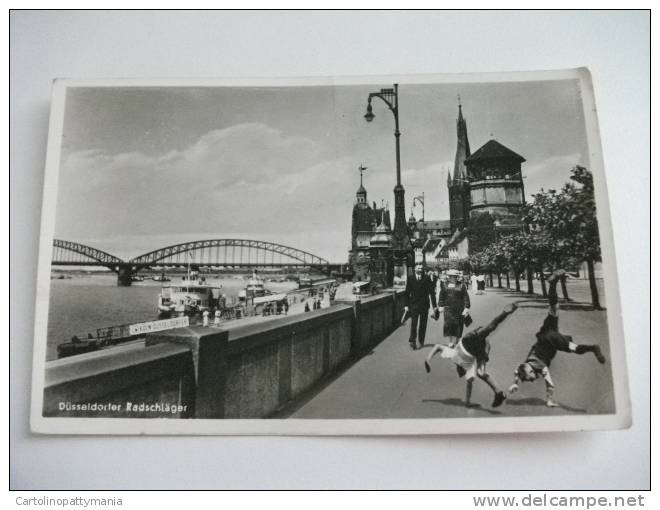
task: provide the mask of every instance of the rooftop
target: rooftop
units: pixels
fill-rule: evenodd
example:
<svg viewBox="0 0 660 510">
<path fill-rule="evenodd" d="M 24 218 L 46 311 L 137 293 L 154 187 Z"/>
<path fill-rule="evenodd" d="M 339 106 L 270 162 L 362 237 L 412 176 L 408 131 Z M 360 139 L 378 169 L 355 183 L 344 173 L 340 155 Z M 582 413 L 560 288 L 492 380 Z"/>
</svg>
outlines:
<svg viewBox="0 0 660 510">
<path fill-rule="evenodd" d="M 495 140 L 491 139 L 465 160 L 468 163 L 490 159 L 512 159 L 524 162 L 525 158 L 516 153 Z"/>
</svg>

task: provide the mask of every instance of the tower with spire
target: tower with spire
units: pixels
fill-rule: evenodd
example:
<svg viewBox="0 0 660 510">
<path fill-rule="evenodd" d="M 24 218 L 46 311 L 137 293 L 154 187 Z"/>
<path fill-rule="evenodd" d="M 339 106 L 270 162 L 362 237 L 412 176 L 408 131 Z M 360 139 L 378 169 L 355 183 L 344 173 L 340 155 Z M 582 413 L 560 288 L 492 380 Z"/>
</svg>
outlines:
<svg viewBox="0 0 660 510">
<path fill-rule="evenodd" d="M 371 206 L 367 199 L 367 191 L 364 186 L 363 175 L 367 168 L 361 165 L 357 168 L 360 173 L 360 184 L 357 190 L 352 213 L 351 242 L 351 248 L 349 252 L 349 265 L 353 273 L 353 278 L 362 281 L 370 279 L 370 272 L 374 266 L 371 262 L 372 254 L 382 258 L 383 232 L 388 232 L 391 247 L 391 224 L 389 208 L 384 202 L 379 208 L 375 202 Z M 371 246 L 372 240 L 376 242 L 378 250 L 373 251 Z M 382 235 L 374 237 L 378 233 Z M 386 269 L 385 274 L 389 273 Z"/>
<path fill-rule="evenodd" d="M 469 217 L 470 205 L 470 180 L 465 161 L 471 156 L 466 122 L 463 116 L 461 100 L 459 94 L 458 99 L 458 117 L 456 121 L 457 135 L 457 145 L 454 163 L 453 177 L 450 171 L 447 177 L 447 184 L 449 195 L 451 233 L 466 228 Z"/>
</svg>

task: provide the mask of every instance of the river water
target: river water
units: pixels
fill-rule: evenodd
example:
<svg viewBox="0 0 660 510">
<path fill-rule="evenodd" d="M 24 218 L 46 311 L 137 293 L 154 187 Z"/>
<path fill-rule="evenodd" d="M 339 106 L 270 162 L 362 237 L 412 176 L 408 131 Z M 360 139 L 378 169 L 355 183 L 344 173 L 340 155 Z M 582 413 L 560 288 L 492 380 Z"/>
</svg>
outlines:
<svg viewBox="0 0 660 510">
<path fill-rule="evenodd" d="M 97 328 L 116 325 L 157 320 L 157 298 L 163 283 L 147 280 L 143 282 L 135 282 L 129 287 L 118 287 L 116 274 L 93 274 L 89 275 L 73 274 L 71 279 L 51 279 L 47 348 L 47 360 L 57 359 L 57 344 L 70 340 L 74 334 L 83 340 L 89 332 L 95 336 Z M 242 277 L 226 277 L 216 278 L 207 276 L 207 282 L 214 286 L 222 286 L 222 292 L 231 300 L 236 299 L 240 290 L 244 289 L 246 282 Z M 265 287 L 274 293 L 291 291 L 297 288 L 297 284 L 293 282 L 266 282 Z M 181 281 L 180 277 L 172 276 L 172 281 L 163 284 L 168 285 L 176 284 Z"/>
</svg>

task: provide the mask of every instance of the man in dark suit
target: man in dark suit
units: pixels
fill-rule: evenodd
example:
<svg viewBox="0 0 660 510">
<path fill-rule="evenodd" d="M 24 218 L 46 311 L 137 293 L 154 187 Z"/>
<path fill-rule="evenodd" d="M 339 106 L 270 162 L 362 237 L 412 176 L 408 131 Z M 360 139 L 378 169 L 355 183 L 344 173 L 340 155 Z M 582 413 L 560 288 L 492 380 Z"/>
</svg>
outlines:
<svg viewBox="0 0 660 510">
<path fill-rule="evenodd" d="M 417 339 L 419 339 L 420 347 L 424 345 L 428 316 L 430 304 L 432 304 L 435 316 L 439 316 L 435 294 L 435 287 L 429 277 L 423 273 L 423 263 L 416 263 L 414 275 L 407 280 L 406 289 L 406 295 L 408 306 L 405 307 L 405 312 L 410 315 L 411 321 L 411 327 L 409 341 L 412 351 L 417 349 Z"/>
</svg>

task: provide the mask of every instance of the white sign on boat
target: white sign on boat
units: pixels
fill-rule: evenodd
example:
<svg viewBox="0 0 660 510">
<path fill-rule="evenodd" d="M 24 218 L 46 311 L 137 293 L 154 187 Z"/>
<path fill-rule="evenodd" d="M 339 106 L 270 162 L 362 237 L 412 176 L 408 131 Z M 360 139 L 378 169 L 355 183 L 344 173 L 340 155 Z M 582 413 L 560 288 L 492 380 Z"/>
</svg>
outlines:
<svg viewBox="0 0 660 510">
<path fill-rule="evenodd" d="M 189 326 L 189 316 L 183 316 L 183 317 L 140 323 L 130 325 L 129 330 L 130 336 L 139 335 L 151 332 L 161 331 L 181 327 L 185 327 Z"/>
</svg>

